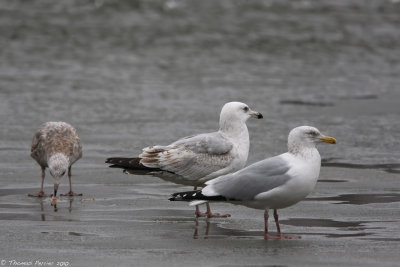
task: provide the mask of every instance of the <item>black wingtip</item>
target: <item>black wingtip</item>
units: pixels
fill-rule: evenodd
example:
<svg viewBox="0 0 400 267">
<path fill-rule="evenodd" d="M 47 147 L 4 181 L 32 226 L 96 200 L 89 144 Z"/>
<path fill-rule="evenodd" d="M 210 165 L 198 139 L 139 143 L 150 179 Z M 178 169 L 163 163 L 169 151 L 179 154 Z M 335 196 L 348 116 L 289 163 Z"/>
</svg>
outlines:
<svg viewBox="0 0 400 267">
<path fill-rule="evenodd" d="M 105 161 L 105 163 L 114 164 L 116 164 L 120 158 L 107 158 Z"/>
<path fill-rule="evenodd" d="M 169 199 L 171 201 L 188 201 L 192 200 L 199 199 L 198 197 L 204 196 L 201 194 L 201 190 L 195 190 L 193 191 L 189 191 L 183 192 L 173 193 Z"/>
<path fill-rule="evenodd" d="M 107 167 L 114 168 L 121 168 L 117 165 L 114 164 Z"/>
<path fill-rule="evenodd" d="M 171 201 L 184 201 L 201 200 L 220 201 L 224 201 L 228 200 L 224 197 L 219 195 L 220 196 L 207 196 L 203 195 L 201 190 L 194 190 L 196 191 L 192 191 L 180 192 L 172 194 L 170 198 L 168 199 Z"/>
</svg>

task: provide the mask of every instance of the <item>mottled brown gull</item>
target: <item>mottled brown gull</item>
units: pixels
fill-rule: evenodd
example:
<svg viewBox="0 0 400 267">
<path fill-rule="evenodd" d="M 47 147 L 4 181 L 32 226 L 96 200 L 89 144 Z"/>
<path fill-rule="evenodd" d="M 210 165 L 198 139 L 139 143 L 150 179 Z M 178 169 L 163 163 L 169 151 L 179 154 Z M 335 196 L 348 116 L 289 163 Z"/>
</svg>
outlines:
<svg viewBox="0 0 400 267">
<path fill-rule="evenodd" d="M 244 167 L 248 158 L 249 146 L 249 135 L 246 123 L 247 119 L 251 117 L 260 119 L 263 116 L 258 112 L 251 110 L 246 104 L 238 102 L 229 102 L 224 105 L 220 114 L 219 131 L 215 132 L 196 135 L 183 138 L 167 146 L 162 146 L 158 145 L 144 148 L 142 154 L 134 158 L 107 158 L 106 163 L 114 164 L 110 167 L 124 168 L 126 173 L 133 174 L 147 174 L 159 177 L 165 180 L 184 185 L 201 186 L 207 181 L 216 177 L 236 171 Z M 196 216 L 221 217 L 225 217 L 230 215 L 212 214 L 210 208 L 207 202 L 207 213 L 201 213 L 196 205 Z"/>
<path fill-rule="evenodd" d="M 31 149 L 31 157 L 34 158 L 41 167 L 42 172 L 41 189 L 38 194 L 31 194 L 28 196 L 37 197 L 41 197 L 48 196 L 44 193 L 43 186 L 45 175 L 45 168 L 48 167 L 51 175 L 54 179 L 54 192 L 53 196 L 56 197 L 57 191 L 62 178 L 68 169 L 68 173 L 70 190 L 67 194 L 60 194 L 63 196 L 70 196 L 83 195 L 72 192 L 71 175 L 71 165 L 82 157 L 82 147 L 80 143 L 80 139 L 75 129 L 70 124 L 63 122 L 46 122 L 39 127 L 33 138 Z"/>
<path fill-rule="evenodd" d="M 288 152 L 280 155 L 262 160 L 234 173 L 222 176 L 206 182 L 206 186 L 201 190 L 176 193 L 169 199 L 172 201 L 194 201 L 190 204 L 196 205 L 205 201 L 223 201 L 258 209 L 264 209 L 264 220 L 265 224 L 264 239 L 299 238 L 296 236 L 289 236 L 281 234 L 279 223 L 277 209 L 285 208 L 295 204 L 303 199 L 312 191 L 316 184 L 319 176 L 321 161 L 320 155 L 316 147 L 316 143 L 321 142 L 325 142 L 335 144 L 336 140 L 332 137 L 322 135 L 318 129 L 308 126 L 300 126 L 291 131 L 288 138 Z M 268 235 L 268 210 L 273 208 L 275 222 L 277 229 L 277 235 Z"/>
</svg>

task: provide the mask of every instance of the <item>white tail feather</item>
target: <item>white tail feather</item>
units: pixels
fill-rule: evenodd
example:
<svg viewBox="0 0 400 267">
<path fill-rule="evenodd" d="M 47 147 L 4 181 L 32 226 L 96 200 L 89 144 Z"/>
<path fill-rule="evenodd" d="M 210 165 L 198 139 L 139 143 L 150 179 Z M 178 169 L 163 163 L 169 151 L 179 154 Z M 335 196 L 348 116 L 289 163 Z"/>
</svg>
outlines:
<svg viewBox="0 0 400 267">
<path fill-rule="evenodd" d="M 194 200 L 196 201 L 191 201 L 189 204 L 189 206 L 195 206 L 200 205 L 208 202 L 205 200 Z"/>
</svg>

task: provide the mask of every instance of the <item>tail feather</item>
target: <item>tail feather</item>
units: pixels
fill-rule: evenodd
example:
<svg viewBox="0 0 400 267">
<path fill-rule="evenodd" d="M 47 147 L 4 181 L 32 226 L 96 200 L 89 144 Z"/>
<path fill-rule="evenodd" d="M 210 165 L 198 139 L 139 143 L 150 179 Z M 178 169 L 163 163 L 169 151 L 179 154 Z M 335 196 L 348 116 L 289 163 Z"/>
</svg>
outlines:
<svg viewBox="0 0 400 267">
<path fill-rule="evenodd" d="M 197 200 L 216 201 L 226 201 L 227 199 L 223 196 L 217 195 L 219 196 L 207 196 L 203 195 L 201 190 L 193 190 L 195 191 L 191 191 L 181 192 L 175 193 L 170 196 L 172 197 L 168 199 L 171 201 L 190 201 Z"/>
</svg>

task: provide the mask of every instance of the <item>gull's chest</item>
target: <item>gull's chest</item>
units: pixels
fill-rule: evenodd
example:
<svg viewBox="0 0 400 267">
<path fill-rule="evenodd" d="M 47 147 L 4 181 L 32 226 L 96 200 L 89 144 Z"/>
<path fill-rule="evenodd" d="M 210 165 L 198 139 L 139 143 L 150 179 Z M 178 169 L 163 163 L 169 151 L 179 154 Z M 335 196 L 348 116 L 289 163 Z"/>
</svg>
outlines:
<svg viewBox="0 0 400 267">
<path fill-rule="evenodd" d="M 320 166 L 321 162 L 319 152 L 310 154 L 307 158 L 297 158 L 292 161 L 293 165 L 291 169 L 288 173 L 292 178 L 288 184 L 295 194 L 297 194 L 301 196 L 305 196 L 309 194 L 314 188 L 317 182 L 319 176 L 320 170 Z"/>
<path fill-rule="evenodd" d="M 249 139 L 247 134 L 247 138 L 245 137 L 240 138 L 239 140 L 235 140 L 232 152 L 233 156 L 233 160 L 232 165 L 235 170 L 239 170 L 243 168 L 246 165 L 248 157 L 249 151 Z"/>
</svg>

